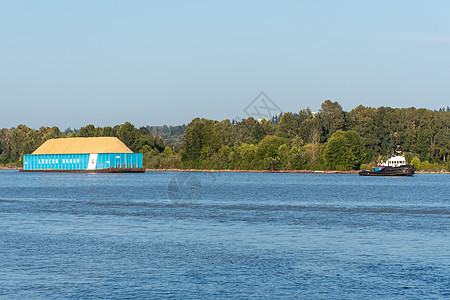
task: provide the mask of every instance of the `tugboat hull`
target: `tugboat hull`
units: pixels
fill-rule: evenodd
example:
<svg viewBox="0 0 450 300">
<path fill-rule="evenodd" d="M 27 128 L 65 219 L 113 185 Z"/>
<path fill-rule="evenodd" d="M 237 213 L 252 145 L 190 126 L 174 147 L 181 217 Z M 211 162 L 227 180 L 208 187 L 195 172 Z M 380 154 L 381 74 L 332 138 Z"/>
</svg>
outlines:
<svg viewBox="0 0 450 300">
<path fill-rule="evenodd" d="M 375 171 L 363 170 L 359 172 L 360 177 L 361 176 L 410 176 L 414 175 L 415 171 L 415 169 L 413 165 L 403 165 L 405 166 L 393 167 L 385 167 L 379 171 Z"/>
</svg>

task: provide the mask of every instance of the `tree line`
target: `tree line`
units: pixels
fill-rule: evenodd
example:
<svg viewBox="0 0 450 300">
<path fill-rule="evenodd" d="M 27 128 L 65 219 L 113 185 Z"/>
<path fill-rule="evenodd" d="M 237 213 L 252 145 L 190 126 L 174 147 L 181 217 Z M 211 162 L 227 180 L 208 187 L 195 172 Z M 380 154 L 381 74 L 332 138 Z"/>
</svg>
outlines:
<svg viewBox="0 0 450 300">
<path fill-rule="evenodd" d="M 325 100 L 316 114 L 307 108 L 296 113 L 286 112 L 269 120 L 249 118 L 238 121 L 228 119 L 220 121 L 196 118 L 187 125 L 175 126 L 158 126 L 137 128 L 129 122 L 112 127 L 98 127 L 88 125 L 77 130 L 66 129 L 63 133 L 56 127 L 42 127 L 37 130 L 21 125 L 14 128 L 0 130 L 0 164 L 20 164 L 20 158 L 25 154 L 29 154 L 48 139 L 69 137 L 114 136 L 120 138 L 132 151 L 143 153 L 146 168 L 185 168 L 208 169 L 295 170 L 302 169 L 323 170 L 327 169 L 342 170 L 369 168 L 382 159 L 386 159 L 392 156 L 396 141 L 405 155 L 407 161 L 415 164 L 416 168 L 426 170 L 449 170 L 450 118 L 450 108 L 432 111 L 427 109 L 382 107 L 376 108 L 359 106 L 348 112 L 344 111 L 339 103 Z"/>
</svg>

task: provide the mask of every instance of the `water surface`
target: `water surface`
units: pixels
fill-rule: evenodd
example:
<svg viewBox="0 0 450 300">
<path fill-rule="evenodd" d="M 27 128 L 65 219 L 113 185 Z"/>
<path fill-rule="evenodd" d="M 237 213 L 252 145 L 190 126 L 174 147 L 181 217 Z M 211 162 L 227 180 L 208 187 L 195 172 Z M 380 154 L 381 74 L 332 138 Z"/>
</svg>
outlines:
<svg viewBox="0 0 450 300">
<path fill-rule="evenodd" d="M 20 173 L 16 171 L 0 170 L 0 297 L 7 298 L 191 298 L 321 298 L 326 299 L 371 298 L 450 298 L 450 175 L 418 174 L 409 178 L 369 177 L 335 174 L 207 173 L 148 172 L 144 174 L 96 174 Z"/>
</svg>

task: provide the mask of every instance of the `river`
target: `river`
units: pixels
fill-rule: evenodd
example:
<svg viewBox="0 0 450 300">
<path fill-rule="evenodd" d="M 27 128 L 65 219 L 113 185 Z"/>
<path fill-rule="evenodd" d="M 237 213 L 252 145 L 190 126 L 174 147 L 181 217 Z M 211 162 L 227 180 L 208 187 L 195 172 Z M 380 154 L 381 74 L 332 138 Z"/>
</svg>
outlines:
<svg viewBox="0 0 450 300">
<path fill-rule="evenodd" d="M 406 178 L 384 177 L 363 177 L 353 174 L 202 173 L 180 172 L 148 172 L 144 174 L 93 174 L 23 173 L 13 170 L 0 170 L 0 298 L 112 299 L 137 298 L 177 298 L 188 299 L 211 298 L 305 298 L 309 299 L 390 298 L 450 298 L 450 175 L 419 174 Z"/>
</svg>

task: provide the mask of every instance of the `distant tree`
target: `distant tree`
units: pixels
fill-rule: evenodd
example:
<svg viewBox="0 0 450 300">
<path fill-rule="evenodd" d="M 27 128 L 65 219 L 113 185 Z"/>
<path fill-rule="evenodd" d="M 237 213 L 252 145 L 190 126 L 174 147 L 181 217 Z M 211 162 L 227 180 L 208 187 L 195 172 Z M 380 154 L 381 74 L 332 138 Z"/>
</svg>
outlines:
<svg viewBox="0 0 450 300">
<path fill-rule="evenodd" d="M 259 122 L 262 127 L 263 131 L 263 136 L 272 135 L 274 135 L 275 131 L 275 127 L 273 122 L 270 120 L 263 119 L 259 121 Z"/>
<path fill-rule="evenodd" d="M 164 125 L 162 126 L 146 126 L 150 133 L 153 137 L 160 137 L 165 143 L 174 145 L 176 147 L 174 148 L 179 148 L 184 140 L 183 136 L 186 126 L 187 125 L 170 126 Z M 142 133 L 143 132 L 140 127 L 140 131 L 142 134 L 147 135 L 147 133 Z"/>
<path fill-rule="evenodd" d="M 293 138 L 299 134 L 299 125 L 297 120 L 293 114 L 289 112 L 283 114 L 277 126 L 276 127 L 276 135 L 280 136 L 280 137 L 292 139 Z"/>
<path fill-rule="evenodd" d="M 447 110 L 439 113 L 437 118 L 438 124 L 437 132 L 435 136 L 436 157 L 436 161 L 448 162 L 448 158 L 450 154 L 450 112 L 447 106 Z"/>
<path fill-rule="evenodd" d="M 311 164 L 315 164 L 319 157 L 319 147 L 322 134 L 323 130 L 322 131 L 322 126 L 320 120 L 316 116 L 312 118 L 307 118 L 301 123 L 299 133 L 302 140 L 307 142 L 311 146 L 309 146 L 311 154 Z"/>
<path fill-rule="evenodd" d="M 82 137 L 98 137 L 102 136 L 102 132 L 101 128 L 96 128 L 94 125 L 90 124 L 86 126 L 79 129 L 79 136 Z"/>
<path fill-rule="evenodd" d="M 68 128 L 62 133 L 58 127 L 41 127 L 38 131 L 23 125 L 8 129 L 0 129 L 0 163 L 17 163 L 23 154 L 29 154 L 48 139 L 66 137 L 79 137 L 116 136 L 135 152 L 144 153 L 145 165 L 157 168 L 164 166 L 211 168 L 256 169 L 268 169 L 273 163 L 275 168 L 292 169 L 307 168 L 319 170 L 328 167 L 325 162 L 335 168 L 356 168 L 365 151 L 367 167 L 377 160 L 390 156 L 396 143 L 400 146 L 407 160 L 411 161 L 416 156 L 420 163 L 420 168 L 427 170 L 450 169 L 449 157 L 450 153 L 450 111 L 448 107 L 433 111 L 426 109 L 381 107 L 377 108 L 365 107 L 361 105 L 346 113 L 338 103 L 328 100 L 322 104 L 318 114 L 313 114 L 309 108 L 300 110 L 298 114 L 287 113 L 274 116 L 273 120 L 257 120 L 250 118 L 234 122 L 227 120 L 220 122 L 196 118 L 189 125 L 169 126 L 148 126 L 137 129 L 129 122 L 111 127 L 96 127 L 91 124 L 76 130 Z M 353 130 L 358 136 L 351 134 Z"/>
<path fill-rule="evenodd" d="M 9 161 L 11 157 L 12 145 L 12 135 L 13 129 L 5 129 L 5 128 L 0 130 L 0 162 L 5 163 Z"/>
<path fill-rule="evenodd" d="M 139 143 L 139 139 L 140 137 L 138 129 L 135 128 L 135 126 L 128 122 L 123 123 L 125 124 L 120 125 L 117 131 L 117 137 L 127 146 L 133 151 L 138 152 L 141 145 Z"/>
<path fill-rule="evenodd" d="M 163 152 L 164 157 L 165 156 L 169 156 L 173 155 L 173 153 L 172 149 L 168 146 L 166 146 Z"/>
<path fill-rule="evenodd" d="M 265 129 L 261 123 L 256 120 L 252 117 L 246 118 L 248 119 L 243 119 L 235 125 L 236 139 L 237 143 L 249 143 L 256 144 L 264 138 L 265 134 Z"/>
<path fill-rule="evenodd" d="M 276 136 L 267 136 L 258 144 L 257 153 L 257 158 L 262 159 L 270 157 L 277 157 L 278 155 L 278 148 L 282 145 L 286 143 L 286 139 Z"/>
<path fill-rule="evenodd" d="M 309 107 L 308 108 L 300 110 L 298 114 L 298 123 L 301 124 L 304 120 L 311 119 L 315 116 L 313 114 Z"/>
<path fill-rule="evenodd" d="M 218 151 L 217 156 L 218 154 L 219 164 L 221 168 L 229 169 L 233 167 L 232 165 L 233 161 L 233 155 L 234 153 L 232 148 L 226 145 L 223 145 Z"/>
<path fill-rule="evenodd" d="M 298 170 L 305 169 L 307 165 L 307 155 L 305 150 L 304 147 L 300 147 L 296 145 L 294 145 L 289 152 L 290 156 L 290 164 L 293 169 Z"/>
<path fill-rule="evenodd" d="M 414 157 L 411 161 L 410 163 L 415 166 L 416 169 L 419 169 L 420 167 L 420 159 L 416 157 Z"/>
<path fill-rule="evenodd" d="M 10 154 L 12 159 L 17 161 L 25 154 L 30 154 L 43 142 L 37 130 L 32 129 L 24 125 L 19 125 L 12 131 L 11 138 L 11 152 Z"/>
<path fill-rule="evenodd" d="M 272 116 L 271 120 L 274 125 L 276 126 L 279 122 L 281 118 L 282 114 L 282 113 L 277 114 L 279 115 Z"/>
<path fill-rule="evenodd" d="M 151 135 L 150 131 L 148 127 L 143 127 L 143 126 L 138 129 L 140 135 L 151 136 Z"/>
<path fill-rule="evenodd" d="M 332 134 L 338 130 L 345 128 L 345 115 L 343 110 L 341 106 L 338 102 L 334 102 L 327 100 L 322 103 L 321 108 L 319 111 L 319 117 L 324 130 L 324 137 L 326 141 Z"/>
<path fill-rule="evenodd" d="M 184 137 L 184 144 L 183 142 L 184 155 L 183 160 L 189 160 L 194 162 L 198 162 L 201 157 L 203 159 L 217 152 L 220 147 L 220 140 L 215 128 L 215 121 L 204 119 L 197 118 L 187 125 Z"/>
<path fill-rule="evenodd" d="M 107 127 L 103 127 L 101 131 L 103 133 L 101 133 L 103 137 L 114 137 L 116 136 L 116 132 L 115 132 L 114 128 L 113 128 L 109 126 L 105 126 Z"/>
<path fill-rule="evenodd" d="M 235 128 L 229 119 L 227 119 L 222 121 L 215 124 L 215 129 L 219 138 L 221 145 L 233 145 L 235 142 Z"/>
<path fill-rule="evenodd" d="M 42 138 L 42 142 L 44 142 L 50 139 L 62 138 L 64 135 L 60 130 L 58 127 L 54 126 L 55 127 L 41 127 L 39 130 L 39 134 L 41 137 Z"/>
<path fill-rule="evenodd" d="M 337 130 L 330 138 L 325 145 L 323 153 L 324 162 L 328 165 L 335 169 L 341 170 L 346 169 L 358 169 L 364 160 L 365 159 L 365 155 L 363 142 L 359 135 L 354 131 L 347 131 Z"/>
<path fill-rule="evenodd" d="M 377 156 L 381 153 L 380 140 L 378 134 L 379 129 L 374 121 L 374 117 L 376 113 L 376 108 L 366 107 L 360 105 L 352 110 L 347 114 L 347 124 L 348 130 L 353 130 L 357 132 L 364 140 L 366 151 L 368 158 L 372 160 L 376 160 Z"/>
<path fill-rule="evenodd" d="M 66 135 L 66 136 L 75 131 L 75 130 L 69 127 L 67 128 L 62 132 Z"/>
<path fill-rule="evenodd" d="M 282 145 L 278 147 L 277 152 L 280 162 L 280 163 L 279 167 L 283 169 L 292 169 L 292 167 L 290 163 L 291 157 L 289 151 L 290 150 L 288 146 L 286 144 L 282 144 Z"/>
</svg>

